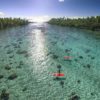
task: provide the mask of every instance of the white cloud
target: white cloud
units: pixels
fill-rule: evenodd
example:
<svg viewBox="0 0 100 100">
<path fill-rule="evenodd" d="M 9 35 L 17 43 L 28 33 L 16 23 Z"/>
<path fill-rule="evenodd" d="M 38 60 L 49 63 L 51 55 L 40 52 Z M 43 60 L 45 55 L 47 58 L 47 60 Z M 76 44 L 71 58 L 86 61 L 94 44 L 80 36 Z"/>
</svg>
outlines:
<svg viewBox="0 0 100 100">
<path fill-rule="evenodd" d="M 46 15 L 44 16 L 33 16 L 27 17 L 28 20 L 32 22 L 45 22 L 51 19 L 50 18 L 50 17 Z"/>
<path fill-rule="evenodd" d="M 64 0 L 59 0 L 59 2 L 64 2 Z"/>
<path fill-rule="evenodd" d="M 2 12 L 0 12 L 0 17 L 4 17 L 5 14 Z"/>
</svg>

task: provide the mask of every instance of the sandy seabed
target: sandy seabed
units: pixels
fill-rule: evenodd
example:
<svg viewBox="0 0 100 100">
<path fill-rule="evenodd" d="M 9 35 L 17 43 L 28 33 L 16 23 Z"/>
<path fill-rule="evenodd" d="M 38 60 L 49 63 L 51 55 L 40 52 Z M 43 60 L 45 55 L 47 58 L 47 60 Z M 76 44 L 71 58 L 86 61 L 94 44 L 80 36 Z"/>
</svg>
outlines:
<svg viewBox="0 0 100 100">
<path fill-rule="evenodd" d="M 5 30 L 1 30 L 0 33 L 0 97 L 1 95 L 0 100 L 100 100 L 100 40 L 95 37 L 89 32 L 85 30 L 65 27 L 62 27 L 53 25 L 33 23 L 26 26 L 10 28 Z M 65 76 L 59 79 L 53 76 L 53 73 L 56 73 L 58 70 L 57 66 L 60 65 L 61 67 L 61 71 Z M 64 60 L 64 56 L 71 56 L 71 60 Z"/>
</svg>

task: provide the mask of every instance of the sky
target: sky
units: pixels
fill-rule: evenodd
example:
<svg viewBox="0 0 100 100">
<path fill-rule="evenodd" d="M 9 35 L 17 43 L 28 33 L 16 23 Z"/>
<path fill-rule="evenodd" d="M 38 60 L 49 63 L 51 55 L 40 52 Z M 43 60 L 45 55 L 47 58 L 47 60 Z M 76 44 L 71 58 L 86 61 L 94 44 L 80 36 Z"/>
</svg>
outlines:
<svg viewBox="0 0 100 100">
<path fill-rule="evenodd" d="M 34 16 L 34 19 L 41 19 L 39 20 L 45 19 L 45 20 L 51 17 L 61 17 L 65 16 L 70 17 L 80 17 L 91 16 L 95 16 L 100 15 L 100 0 L 0 0 L 0 17 L 4 17 L 2 16 L 9 17 L 22 17 L 33 18 Z"/>
</svg>

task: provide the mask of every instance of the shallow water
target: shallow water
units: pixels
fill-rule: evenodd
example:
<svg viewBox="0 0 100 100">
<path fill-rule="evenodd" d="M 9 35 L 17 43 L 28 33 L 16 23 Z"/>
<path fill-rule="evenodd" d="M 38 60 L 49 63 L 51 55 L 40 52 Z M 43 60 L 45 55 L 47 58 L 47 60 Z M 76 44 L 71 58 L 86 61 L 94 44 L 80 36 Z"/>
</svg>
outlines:
<svg viewBox="0 0 100 100">
<path fill-rule="evenodd" d="M 1 30 L 0 33 L 0 75 L 3 75 L 3 78 L 0 78 L 0 94 L 2 94 L 2 90 L 5 89 L 9 94 L 9 100 L 100 100 L 100 39 L 96 39 L 91 33 L 85 30 L 77 29 L 73 28 L 69 28 L 52 25 L 50 25 L 43 23 L 41 24 L 37 23 L 33 23 L 35 24 L 30 24 L 26 26 L 10 28 L 5 30 Z M 52 73 L 58 72 L 57 65 L 61 64 L 60 65 L 62 66 L 60 71 L 66 75 L 63 78 L 56 80 Z M 16 74 L 18 76 L 12 79 L 8 77 L 12 74 Z M 71 60 L 64 60 L 64 56 L 71 56 Z M 61 81 L 63 81 L 65 85 L 60 85 Z M 66 49 L 71 51 L 69 52 L 65 52 Z"/>
</svg>

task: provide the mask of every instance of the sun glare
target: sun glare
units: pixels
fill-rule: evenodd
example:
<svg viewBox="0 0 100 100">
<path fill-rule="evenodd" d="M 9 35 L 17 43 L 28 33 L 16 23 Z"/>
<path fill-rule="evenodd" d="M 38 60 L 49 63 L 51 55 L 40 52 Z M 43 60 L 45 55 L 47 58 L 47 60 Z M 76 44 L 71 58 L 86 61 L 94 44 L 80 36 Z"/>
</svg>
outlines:
<svg viewBox="0 0 100 100">
<path fill-rule="evenodd" d="M 64 2 L 64 0 L 59 0 L 59 2 Z"/>
<path fill-rule="evenodd" d="M 50 18 L 49 16 L 37 16 L 35 17 L 31 17 L 27 18 L 30 20 L 28 21 L 35 22 L 40 22 L 41 23 L 42 22 L 46 22 L 51 19 Z"/>
</svg>

